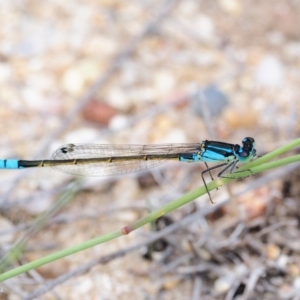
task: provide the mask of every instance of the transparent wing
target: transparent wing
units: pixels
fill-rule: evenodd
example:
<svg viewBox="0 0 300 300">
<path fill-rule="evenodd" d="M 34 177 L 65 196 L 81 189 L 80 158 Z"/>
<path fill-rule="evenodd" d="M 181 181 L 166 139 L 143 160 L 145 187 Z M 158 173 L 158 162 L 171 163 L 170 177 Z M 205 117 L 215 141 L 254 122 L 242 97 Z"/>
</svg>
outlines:
<svg viewBox="0 0 300 300">
<path fill-rule="evenodd" d="M 102 176 L 117 175 L 140 171 L 160 165 L 170 159 L 172 154 L 189 153 L 193 153 L 199 150 L 201 144 L 193 143 L 191 144 L 171 144 L 149 145 L 114 145 L 104 144 L 100 145 L 92 144 L 70 144 L 61 147 L 54 152 L 51 159 L 54 161 L 98 158 L 107 158 L 107 160 L 92 163 L 70 164 L 59 164 L 53 163 L 52 167 L 57 170 L 64 172 L 78 175 L 93 176 Z M 161 155 L 164 157 L 146 160 L 140 159 L 136 159 L 136 156 L 146 156 L 148 155 Z M 126 159 L 114 161 L 114 158 L 121 158 L 124 157 Z M 112 158 L 110 163 L 108 160 Z"/>
</svg>

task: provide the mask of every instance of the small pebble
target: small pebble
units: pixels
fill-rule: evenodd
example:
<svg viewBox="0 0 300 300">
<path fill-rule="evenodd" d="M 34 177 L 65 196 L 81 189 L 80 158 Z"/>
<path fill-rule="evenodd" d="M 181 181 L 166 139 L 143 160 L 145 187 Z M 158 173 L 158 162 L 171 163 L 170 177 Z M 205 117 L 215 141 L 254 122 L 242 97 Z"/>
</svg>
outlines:
<svg viewBox="0 0 300 300">
<path fill-rule="evenodd" d="M 227 292 L 229 290 L 233 283 L 236 279 L 236 275 L 232 273 L 228 273 L 227 275 L 219 278 L 215 281 L 214 288 L 217 294 L 223 294 Z"/>
<path fill-rule="evenodd" d="M 258 85 L 266 87 L 277 87 L 281 86 L 284 82 L 284 68 L 281 62 L 276 56 L 270 55 L 266 55 L 261 61 L 257 67 L 256 74 L 256 80 L 258 84 Z"/>
<path fill-rule="evenodd" d="M 300 276 L 299 276 L 295 278 L 293 284 L 294 288 L 297 288 L 295 289 L 300 290 Z"/>
<path fill-rule="evenodd" d="M 281 252 L 281 250 L 277 245 L 273 244 L 268 244 L 266 248 L 267 256 L 268 258 L 273 260 L 278 258 Z"/>
<path fill-rule="evenodd" d="M 116 110 L 108 104 L 95 100 L 91 100 L 85 107 L 82 112 L 84 118 L 88 121 L 89 121 L 102 125 L 108 125 L 113 116 L 116 114 Z"/>
</svg>

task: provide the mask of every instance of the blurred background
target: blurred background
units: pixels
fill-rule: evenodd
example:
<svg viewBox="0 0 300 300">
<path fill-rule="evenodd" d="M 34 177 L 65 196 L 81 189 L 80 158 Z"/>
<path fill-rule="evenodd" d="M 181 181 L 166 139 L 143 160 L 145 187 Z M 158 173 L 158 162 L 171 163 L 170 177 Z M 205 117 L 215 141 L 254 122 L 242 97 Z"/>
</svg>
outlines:
<svg viewBox="0 0 300 300">
<path fill-rule="evenodd" d="M 0 1 L 0 104 L 1 158 L 49 159 L 53 151 L 65 143 L 124 144 L 182 143 L 218 140 L 241 145 L 243 137 L 255 137 L 257 153 L 261 155 L 299 137 L 300 33 L 300 4 L 298 0 L 278 1 L 248 1 L 228 0 L 208 1 L 142 0 L 122 1 L 116 0 L 53 1 Z M 161 299 L 299 299 L 300 284 L 299 201 L 297 165 L 235 182 L 212 193 L 214 204 L 205 196 L 169 215 L 165 224 L 174 224 L 192 216 L 187 226 L 179 223 L 176 230 L 168 234 L 158 243 L 132 250 L 128 248 L 149 239 L 153 232 L 148 225 L 129 235 L 68 257 L 2 283 L 2 299 Z M 3 261 L 10 249 L 19 249 L 20 254 L 8 269 L 123 227 L 185 193 L 202 185 L 201 174 L 205 167 L 201 164 L 168 163 L 159 168 L 127 176 L 80 179 L 48 168 L 27 170 L 0 170 L 0 255 Z M 118 259 L 104 259 L 112 253 L 120 253 Z"/>
</svg>

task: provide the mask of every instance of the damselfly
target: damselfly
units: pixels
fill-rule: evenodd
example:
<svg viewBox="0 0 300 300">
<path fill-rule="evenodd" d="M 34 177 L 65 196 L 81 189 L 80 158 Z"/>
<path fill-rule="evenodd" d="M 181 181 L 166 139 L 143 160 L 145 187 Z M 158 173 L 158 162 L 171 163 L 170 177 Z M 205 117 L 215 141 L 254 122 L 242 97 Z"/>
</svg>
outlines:
<svg viewBox="0 0 300 300">
<path fill-rule="evenodd" d="M 256 157 L 255 141 L 252 137 L 247 137 L 242 140 L 242 145 L 226 143 L 217 141 L 208 141 L 206 140 L 201 143 L 142 145 L 135 145 L 83 144 L 68 144 L 57 149 L 53 154 L 51 160 L 24 160 L 8 159 L 0 160 L 0 169 L 20 169 L 34 167 L 46 167 L 50 166 L 57 170 L 71 174 L 87 176 L 102 176 L 117 175 L 140 171 L 157 166 L 169 160 L 174 160 L 191 163 L 201 161 L 205 163 L 207 169 L 201 173 L 202 179 L 208 194 L 211 199 L 204 176 L 204 174 L 218 168 L 224 167 L 217 176 L 223 178 L 227 178 L 223 174 L 228 170 L 231 175 L 235 169 L 238 162 L 245 163 Z M 207 162 L 221 163 L 209 168 Z"/>
</svg>

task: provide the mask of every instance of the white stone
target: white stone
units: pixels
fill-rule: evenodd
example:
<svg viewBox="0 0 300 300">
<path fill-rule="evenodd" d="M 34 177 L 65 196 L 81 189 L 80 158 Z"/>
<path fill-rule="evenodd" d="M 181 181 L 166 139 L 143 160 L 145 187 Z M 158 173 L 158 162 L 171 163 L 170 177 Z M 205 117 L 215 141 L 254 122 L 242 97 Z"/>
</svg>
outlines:
<svg viewBox="0 0 300 300">
<path fill-rule="evenodd" d="M 267 55 L 262 59 L 257 68 L 256 73 L 256 80 L 258 84 L 258 85 L 268 87 L 276 87 L 281 86 L 284 82 L 284 68 L 281 62 L 276 56 L 272 55 Z"/>
<path fill-rule="evenodd" d="M 123 115 L 114 115 L 116 116 L 112 117 L 109 123 L 109 129 L 114 130 L 119 130 L 127 126 L 129 121 L 128 117 L 127 117 Z"/>
</svg>

